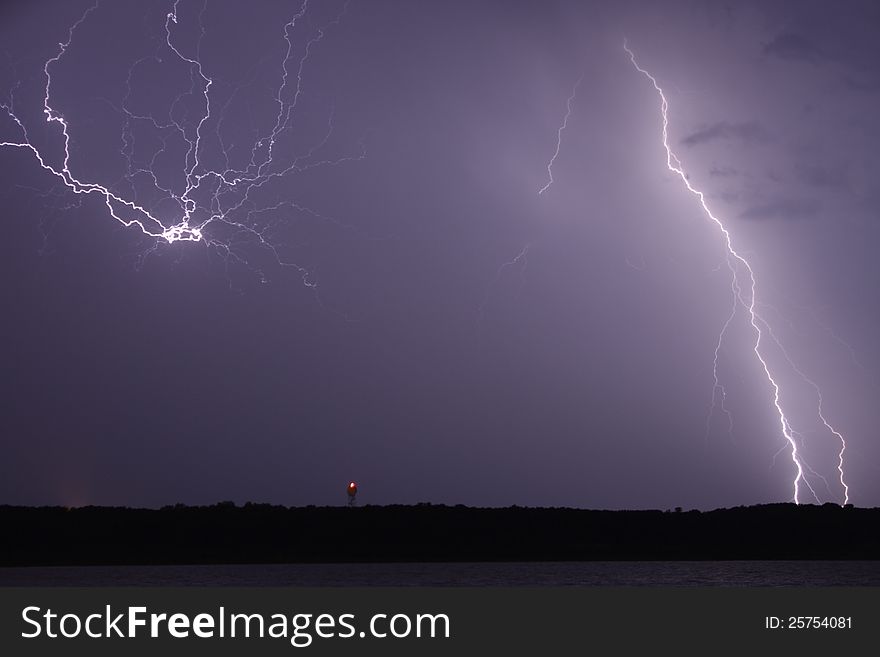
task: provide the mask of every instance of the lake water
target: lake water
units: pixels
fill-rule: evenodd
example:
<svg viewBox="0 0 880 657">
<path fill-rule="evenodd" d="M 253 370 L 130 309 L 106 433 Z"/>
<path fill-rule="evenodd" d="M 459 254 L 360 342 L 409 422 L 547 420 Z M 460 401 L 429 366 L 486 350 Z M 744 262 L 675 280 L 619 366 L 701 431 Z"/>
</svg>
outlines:
<svg viewBox="0 0 880 657">
<path fill-rule="evenodd" d="M 605 562 L 451 563 L 212 565 L 166 566 L 108 566 L 0 568 L 0 586 L 312 586 L 680 586 L 737 587 L 822 586 L 880 586 L 880 561 L 651 561 L 629 562 Z"/>
</svg>

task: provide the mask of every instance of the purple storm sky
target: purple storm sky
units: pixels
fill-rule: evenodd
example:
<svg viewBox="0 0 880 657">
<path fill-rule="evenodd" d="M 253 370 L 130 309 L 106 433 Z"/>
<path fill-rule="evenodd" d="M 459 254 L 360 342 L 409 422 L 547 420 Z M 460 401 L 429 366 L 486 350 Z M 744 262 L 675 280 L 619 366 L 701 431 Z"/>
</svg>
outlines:
<svg viewBox="0 0 880 657">
<path fill-rule="evenodd" d="M 188 197 L 201 239 L 169 243 L 117 222 L 98 193 L 76 194 L 20 144 L 25 138 L 56 171 L 63 167 L 63 127 L 45 119 L 46 65 L 92 2 L 4 2 L 0 15 L 0 204 L 5 248 L 0 263 L 3 357 L 0 426 L 0 503 L 146 505 L 250 500 L 289 504 L 345 504 L 347 482 L 358 481 L 360 503 L 443 503 L 631 508 L 706 508 L 791 500 L 795 469 L 773 405 L 773 392 L 753 353 L 754 334 L 741 307 L 724 335 L 717 366 L 725 407 L 712 409 L 714 349 L 733 304 L 722 236 L 678 177 L 666 169 L 659 96 L 622 50 L 624 38 L 669 100 L 669 140 L 693 186 L 701 190 L 756 274 L 758 311 L 779 344 L 765 340 L 765 354 L 818 500 L 843 502 L 837 462 L 840 443 L 819 421 L 813 380 L 821 389 L 823 415 L 848 441 L 843 465 L 851 503 L 880 505 L 880 349 L 877 342 L 880 142 L 880 8 L 874 2 L 387 2 L 378 0 L 233 2 L 104 0 L 78 25 L 63 55 L 50 64 L 52 110 L 69 125 L 69 170 L 81 184 L 99 185 L 149 211 L 149 233 L 180 224 Z M 564 131 L 558 133 L 576 80 L 581 78 Z M 546 170 L 561 137 L 550 187 Z"/>
</svg>

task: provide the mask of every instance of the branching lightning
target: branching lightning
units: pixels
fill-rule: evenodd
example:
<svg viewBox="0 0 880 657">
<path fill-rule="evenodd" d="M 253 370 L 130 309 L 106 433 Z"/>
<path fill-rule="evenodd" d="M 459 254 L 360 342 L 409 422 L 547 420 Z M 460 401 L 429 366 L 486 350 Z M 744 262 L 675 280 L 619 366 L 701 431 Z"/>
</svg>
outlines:
<svg viewBox="0 0 880 657">
<path fill-rule="evenodd" d="M 547 169 L 548 179 L 546 183 L 538 192 L 539 196 L 551 187 L 554 181 L 552 169 L 554 164 L 560 153 L 563 133 L 567 126 L 572 110 L 572 105 L 583 78 L 583 74 L 573 86 L 572 91 L 566 102 L 566 111 L 562 122 L 557 131 L 557 142 L 554 154 L 549 161 L 547 165 Z"/>
<path fill-rule="evenodd" d="M 731 311 L 723 325 L 717 340 L 713 355 L 713 383 L 711 403 L 706 422 L 706 439 L 708 440 L 711 430 L 711 422 L 716 406 L 720 406 L 727 419 L 728 434 L 733 435 L 733 418 L 731 412 L 726 406 L 727 390 L 720 381 L 718 370 L 719 356 L 725 336 L 731 323 L 734 319 L 739 305 L 735 282 L 735 278 L 732 277 L 731 285 L 732 297 L 732 304 Z"/>
<path fill-rule="evenodd" d="M 849 487 L 845 480 L 844 469 L 844 454 L 846 450 L 846 441 L 842 434 L 829 423 L 823 412 L 823 397 L 819 385 L 802 371 L 795 363 L 770 326 L 765 320 L 761 319 L 762 324 L 780 351 L 792 370 L 813 389 L 816 395 L 816 411 L 819 419 L 827 431 L 834 435 L 840 443 L 837 466 L 839 481 L 844 492 L 844 504 L 849 503 Z"/>
<path fill-rule="evenodd" d="M 502 263 L 498 268 L 494 278 L 487 287 L 484 297 L 478 308 L 476 324 L 477 328 L 481 326 L 485 310 L 493 290 L 500 280 L 506 269 L 514 267 L 518 267 L 520 282 L 521 287 L 525 282 L 525 274 L 528 263 L 528 255 L 531 248 L 531 243 L 526 243 L 517 255 L 510 260 Z"/>
<path fill-rule="evenodd" d="M 48 124 L 57 128 L 64 156 L 56 164 L 31 141 L 25 122 L 16 111 L 13 93 L 0 106 L 19 131 L 19 139 L 0 141 L 0 146 L 30 151 L 41 168 L 57 177 L 72 194 L 101 196 L 110 216 L 122 225 L 155 240 L 151 249 L 178 242 L 199 242 L 238 262 L 250 267 L 243 244 L 250 244 L 267 251 L 279 266 L 297 269 L 305 286 L 317 287 L 308 268 L 285 259 L 273 237 L 274 214 L 284 210 L 322 220 L 336 221 L 294 201 L 266 203 L 252 195 L 270 181 L 318 167 L 331 166 L 366 157 L 362 143 L 356 153 L 341 158 L 319 159 L 321 150 L 333 134 L 333 114 L 329 118 L 326 129 L 304 153 L 280 155 L 276 146 L 280 137 L 291 129 L 304 87 L 304 71 L 315 46 L 324 38 L 327 29 L 339 22 L 347 7 L 347 2 L 336 17 L 323 25 L 299 27 L 301 22 L 308 20 L 309 0 L 303 0 L 281 31 L 286 47 L 280 67 L 280 81 L 273 99 L 279 108 L 272 128 L 260 130 L 250 149 L 250 162 L 244 169 L 230 167 L 231 146 L 225 144 L 220 131 L 224 117 L 213 91 L 215 79 L 199 56 L 205 31 L 202 19 L 208 6 L 207 1 L 198 16 L 199 35 L 196 44 L 184 46 L 176 38 L 181 0 L 175 0 L 164 20 L 163 52 L 136 61 L 128 71 L 127 93 L 117 110 L 124 116 L 121 153 L 128 165 L 124 178 L 131 191 L 120 191 L 119 186 L 86 180 L 71 163 L 71 135 L 74 129 L 52 101 L 53 71 L 74 43 L 76 31 L 100 8 L 98 0 L 72 25 L 57 52 L 44 63 L 45 88 L 42 111 Z M 192 86 L 174 99 L 165 118 L 139 112 L 129 106 L 136 69 L 147 62 L 161 62 L 166 54 L 188 70 Z M 181 139 L 185 153 L 179 184 L 162 183 L 154 167 L 171 139 Z M 135 126 L 151 128 L 163 145 L 146 164 L 134 162 Z M 141 204 L 134 185 L 146 182 L 175 208 L 169 221 L 154 209 L 160 203 Z M 212 129 L 220 145 L 222 166 L 210 166 L 203 138 Z M 181 103 L 197 97 L 202 107 L 196 117 L 180 118 L 174 114 Z M 297 29 L 306 34 L 303 45 L 295 44 L 292 32 Z M 228 102 L 241 90 L 239 86 Z"/>
<path fill-rule="evenodd" d="M 365 158 L 364 145 L 348 156 L 329 158 L 321 156 L 334 132 L 334 114 L 330 111 L 325 129 L 301 153 L 283 153 L 279 144 L 293 127 L 305 88 L 305 71 L 316 47 L 343 17 L 347 2 L 334 18 L 317 27 L 310 20 L 310 0 L 301 0 L 280 32 L 284 47 L 273 97 L 277 110 L 267 124 L 256 130 L 246 166 L 232 166 L 232 148 L 221 135 L 225 107 L 215 93 L 219 78 L 200 57 L 207 1 L 198 15 L 199 36 L 194 44 L 180 43 L 180 0 L 173 0 L 162 25 L 161 51 L 137 61 L 129 69 L 125 83 L 127 92 L 117 110 L 124 119 L 120 153 L 127 166 L 122 178 L 129 186 L 92 181 L 76 169 L 70 143 L 75 130 L 53 99 L 53 74 L 74 44 L 77 31 L 101 8 L 98 0 L 69 28 L 57 51 L 42 64 L 44 82 L 41 111 L 59 145 L 59 157 L 43 153 L 28 133 L 28 123 L 14 103 L 17 84 L 0 104 L 16 136 L 0 141 L 0 146 L 29 152 L 43 170 L 54 176 L 73 197 L 99 196 L 112 220 L 151 239 L 152 249 L 180 242 L 204 244 L 234 261 L 250 266 L 244 242 L 268 252 L 276 264 L 296 270 L 305 286 L 316 289 L 312 270 L 285 257 L 273 237 L 277 213 L 286 211 L 340 224 L 295 200 L 257 199 L 260 190 L 272 182 L 313 168 L 335 166 Z M 850 488 L 846 481 L 844 463 L 847 444 L 843 434 L 826 419 L 821 388 L 796 365 L 758 310 L 756 274 L 744 255 L 736 250 L 726 225 L 710 210 L 704 193 L 694 187 L 669 143 L 668 101 L 656 78 L 640 65 L 625 41 L 623 47 L 636 71 L 650 81 L 659 98 L 662 121 L 662 139 L 668 170 L 678 176 L 723 238 L 731 281 L 732 304 L 714 348 L 712 410 L 719 404 L 732 430 L 732 417 L 725 403 L 727 392 L 719 377 L 719 357 L 725 337 L 742 308 L 754 339 L 751 349 L 769 386 L 783 441 L 794 467 L 793 502 L 800 503 L 804 487 L 819 500 L 806 475 L 810 473 L 821 478 L 805 461 L 799 449 L 804 434 L 796 430 L 784 409 L 779 380 L 772 371 L 765 350 L 767 341 L 778 347 L 789 367 L 816 392 L 818 419 L 840 444 L 836 466 L 845 504 L 849 502 Z M 138 67 L 166 56 L 188 71 L 191 86 L 176 97 L 164 117 L 138 110 L 131 101 Z M 174 184 L 161 181 L 156 162 L 173 139 L 179 139 L 185 153 Z M 553 171 L 583 75 L 572 87 L 557 134 L 556 148 L 546 167 L 547 181 L 537 192 L 542 196 L 554 183 Z M 478 326 L 492 290 L 507 269 L 516 268 L 521 278 L 528 264 L 529 243 L 511 260 L 500 265 L 479 309 Z M 137 127 L 152 129 L 162 145 L 146 163 L 136 157 L 134 144 Z M 134 189 L 146 181 L 161 199 L 151 203 L 142 202 Z M 196 99 L 199 106 L 196 116 L 182 117 L 174 108 Z M 209 131 L 220 145 L 220 163 L 210 161 L 211 150 L 205 145 Z M 170 217 L 156 209 L 166 200 L 173 208 Z M 707 436 L 712 414 L 707 419 Z"/>
<path fill-rule="evenodd" d="M 757 310 L 756 283 L 755 273 L 747 259 L 735 248 L 730 234 L 725 225 L 709 208 L 704 193 L 693 186 L 680 161 L 669 144 L 668 125 L 668 101 L 656 78 L 639 65 L 633 52 L 625 40 L 623 47 L 635 69 L 649 80 L 659 97 L 662 120 L 662 143 L 666 153 L 667 169 L 679 177 L 689 192 L 697 198 L 705 215 L 720 230 L 726 250 L 726 262 L 731 274 L 731 285 L 733 304 L 731 311 L 723 325 L 715 348 L 713 370 L 714 382 L 712 399 L 713 409 L 720 396 L 721 407 L 731 421 L 731 416 L 724 404 L 726 391 L 719 381 L 718 370 L 719 352 L 726 333 L 737 312 L 738 307 L 744 308 L 750 328 L 754 333 L 753 353 L 769 384 L 781 432 L 789 448 L 790 456 L 796 472 L 792 483 L 794 503 L 800 503 L 801 487 L 805 486 L 817 501 L 820 501 L 805 475 L 805 470 L 816 474 L 805 462 L 798 448 L 798 439 L 802 435 L 794 429 L 783 408 L 780 385 L 772 373 L 763 349 L 765 332 L 780 349 L 791 368 L 816 391 L 818 402 L 817 414 L 826 429 L 834 435 L 840 444 L 837 467 L 846 505 L 849 500 L 849 489 L 844 477 L 844 454 L 846 450 L 846 442 L 842 434 L 827 421 L 822 409 L 822 396 L 818 385 L 797 368 Z"/>
</svg>

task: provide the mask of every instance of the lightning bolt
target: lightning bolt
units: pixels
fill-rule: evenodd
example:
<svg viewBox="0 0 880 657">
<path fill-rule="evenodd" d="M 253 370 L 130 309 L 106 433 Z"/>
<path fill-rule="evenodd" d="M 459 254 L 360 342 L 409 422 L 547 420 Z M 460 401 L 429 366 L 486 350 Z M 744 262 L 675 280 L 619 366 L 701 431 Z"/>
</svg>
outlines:
<svg viewBox="0 0 880 657">
<path fill-rule="evenodd" d="M 866 368 L 859 358 L 855 348 L 840 336 L 836 333 L 834 329 L 824 323 L 819 317 L 813 308 L 802 308 L 807 312 L 818 327 L 827 334 L 838 344 L 842 347 L 847 350 L 851 363 L 864 374 L 871 378 L 871 383 L 875 386 L 879 385 L 873 373 Z"/>
<path fill-rule="evenodd" d="M 754 334 L 753 353 L 763 372 L 771 390 L 773 402 L 782 435 L 788 446 L 795 474 L 792 484 L 793 493 L 792 500 L 799 505 L 802 485 L 806 487 L 818 502 L 818 497 L 805 476 L 805 469 L 814 472 L 805 463 L 799 451 L 796 437 L 801 435 L 794 429 L 782 406 L 780 385 L 772 373 L 762 347 L 765 331 L 777 345 L 781 346 L 757 310 L 756 281 L 754 271 L 746 258 L 735 249 L 730 233 L 723 222 L 713 213 L 707 203 L 704 193 L 693 186 L 683 169 L 681 162 L 669 144 L 668 125 L 668 101 L 656 78 L 639 64 L 633 52 L 624 39 L 623 47 L 635 69 L 650 81 L 659 98 L 662 121 L 662 144 L 666 153 L 666 163 L 668 170 L 678 176 L 688 191 L 698 200 L 703 212 L 721 233 L 726 250 L 726 262 L 731 274 L 731 287 L 733 298 L 733 307 L 722 328 L 714 353 L 714 383 L 712 400 L 714 405 L 719 391 L 723 410 L 727 412 L 723 405 L 726 392 L 719 382 L 718 373 L 718 356 L 725 333 L 736 315 L 737 306 L 745 309 L 749 325 Z M 843 436 L 826 420 L 822 410 L 822 396 L 818 386 L 794 365 L 783 348 L 783 354 L 791 367 L 806 381 L 812 385 L 818 396 L 818 415 L 823 424 L 840 441 L 841 447 L 838 456 L 839 479 L 844 490 L 844 504 L 849 502 L 849 488 L 845 482 L 843 465 L 846 442 Z M 741 270 L 745 271 L 745 277 L 740 276 Z"/>
<path fill-rule="evenodd" d="M 176 38 L 181 0 L 175 0 L 164 19 L 164 47 L 171 58 L 189 71 L 191 86 L 171 103 L 166 119 L 136 112 L 129 105 L 136 68 L 149 61 L 161 63 L 165 52 L 141 59 L 130 67 L 126 83 L 127 92 L 120 107 L 110 104 L 124 116 L 121 153 L 128 165 L 124 178 L 131 185 L 133 194 L 125 194 L 113 186 L 86 180 L 73 171 L 70 145 L 73 128 L 52 102 L 53 70 L 72 46 L 77 30 L 100 8 L 97 0 L 68 30 L 66 39 L 42 67 L 46 82 L 41 109 L 46 122 L 57 129 L 63 153 L 60 163 L 53 163 L 30 140 L 25 122 L 15 111 L 13 90 L 0 106 L 21 135 L 17 140 L 0 141 L 0 147 L 29 150 L 41 168 L 58 178 L 72 194 L 101 196 L 110 218 L 155 240 L 149 254 L 163 244 L 182 242 L 202 243 L 238 263 L 250 266 L 249 257 L 242 244 L 253 244 L 270 253 L 277 265 L 297 270 L 305 287 L 317 288 L 310 269 L 285 259 L 272 235 L 279 222 L 272 217 L 284 211 L 354 228 L 291 200 L 265 205 L 254 198 L 257 192 L 269 182 L 313 168 L 335 165 L 365 158 L 364 145 L 353 155 L 331 159 L 318 159 L 320 150 L 328 143 L 334 130 L 332 111 L 325 131 L 306 151 L 287 158 L 277 155 L 277 142 L 292 126 L 304 88 L 304 72 L 315 46 L 322 41 L 328 29 L 340 21 L 348 6 L 347 0 L 335 18 L 315 27 L 309 17 L 309 0 L 303 0 L 281 31 L 286 47 L 274 100 L 278 108 L 272 129 L 259 131 L 250 149 L 250 162 L 243 168 L 230 167 L 231 147 L 225 144 L 220 132 L 224 117 L 214 94 L 215 79 L 200 58 L 207 0 L 198 15 L 199 35 L 195 46 L 184 47 Z M 186 149 L 180 173 L 182 192 L 175 192 L 171 184 L 162 185 L 154 167 L 171 139 L 181 139 Z M 155 130 L 162 145 L 147 165 L 137 166 L 134 161 L 134 125 L 143 125 Z M 155 209 L 137 201 L 136 183 L 146 177 L 163 201 L 172 201 L 176 209 L 171 220 L 160 218 Z M 222 167 L 209 166 L 203 141 L 212 124 L 222 151 Z M 201 108 L 193 119 L 175 118 L 175 110 L 188 98 L 197 98 Z M 303 21 L 307 21 L 305 46 L 296 46 L 293 35 Z M 242 90 L 240 85 L 225 106 Z M 264 282 L 266 277 L 257 269 Z"/>
<path fill-rule="evenodd" d="M 841 445 L 837 457 L 837 467 L 840 483 L 844 493 L 844 505 L 849 503 L 849 487 L 845 480 L 844 467 L 844 456 L 847 446 L 844 436 L 833 426 L 829 422 L 824 414 L 822 392 L 818 384 L 798 367 L 766 321 L 762 319 L 761 322 L 793 371 L 814 390 L 817 401 L 816 409 L 818 418 L 828 432 L 835 436 Z"/>
<path fill-rule="evenodd" d="M 728 436 L 733 434 L 733 416 L 725 404 L 727 395 L 726 389 L 720 382 L 718 371 L 719 356 L 723 341 L 729 327 L 735 317 L 739 303 L 736 289 L 735 280 L 732 276 L 731 284 L 732 300 L 731 311 L 724 323 L 718 337 L 713 354 L 713 383 L 711 403 L 706 422 L 706 437 L 707 443 L 711 430 L 711 423 L 715 408 L 718 404 L 727 418 L 728 430 Z"/>
<path fill-rule="evenodd" d="M 482 323 L 486 307 L 492 294 L 493 289 L 499 282 L 504 273 L 508 268 L 519 267 L 520 288 L 525 282 L 525 274 L 528 263 L 528 253 L 532 246 L 531 243 L 526 243 L 520 251 L 515 257 L 508 261 L 503 262 L 497 269 L 495 277 L 488 285 L 483 299 L 478 308 L 477 313 L 476 326 L 478 330 Z"/>
<path fill-rule="evenodd" d="M 553 154 L 546 167 L 548 176 L 548 180 L 544 186 L 537 192 L 540 196 L 551 187 L 554 181 L 552 172 L 553 166 L 560 153 L 562 141 L 562 135 L 565 130 L 572 111 L 572 104 L 576 96 L 577 91 L 583 79 L 583 74 L 573 86 L 572 91 L 566 102 L 566 111 L 562 122 L 557 131 L 557 142 L 554 154 Z"/>
</svg>

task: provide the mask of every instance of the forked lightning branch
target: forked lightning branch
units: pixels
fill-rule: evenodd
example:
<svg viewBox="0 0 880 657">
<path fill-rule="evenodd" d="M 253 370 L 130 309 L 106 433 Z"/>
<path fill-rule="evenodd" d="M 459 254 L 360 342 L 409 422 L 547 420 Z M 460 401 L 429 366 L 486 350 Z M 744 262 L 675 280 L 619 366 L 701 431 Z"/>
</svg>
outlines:
<svg viewBox="0 0 880 657">
<path fill-rule="evenodd" d="M 13 88 L 0 105 L 15 136 L 2 138 L 0 146 L 30 153 L 40 167 L 63 184 L 70 194 L 98 196 L 113 220 L 161 244 L 188 242 L 204 244 L 249 267 L 247 251 L 240 246 L 246 242 L 268 252 L 277 265 L 294 268 L 308 287 L 316 285 L 308 268 L 285 257 L 274 237 L 275 222 L 265 220 L 263 215 L 277 212 L 304 213 L 321 221 L 328 218 L 294 200 L 267 203 L 258 197 L 261 189 L 270 183 L 314 168 L 332 166 L 364 157 L 363 147 L 351 154 L 331 159 L 321 154 L 333 135 L 333 113 L 329 114 L 324 131 L 299 153 L 278 146 L 292 128 L 304 93 L 306 65 L 328 31 L 340 21 L 347 5 L 334 17 L 322 22 L 311 19 L 309 0 L 297 5 L 279 32 L 284 55 L 277 64 L 273 119 L 259 130 L 256 138 L 249 146 L 249 160 L 245 166 L 231 166 L 230 148 L 220 139 L 222 157 L 211 158 L 205 140 L 210 131 L 219 138 L 222 105 L 214 95 L 215 77 L 200 56 L 205 29 L 202 20 L 207 4 L 195 20 L 199 38 L 187 40 L 181 38 L 180 0 L 174 1 L 161 26 L 163 55 L 187 71 L 192 84 L 171 103 L 172 107 L 184 98 L 195 99 L 198 112 L 184 121 L 169 110 L 165 117 L 138 110 L 130 101 L 135 70 L 150 60 L 162 61 L 157 54 L 137 61 L 128 70 L 127 93 L 117 110 L 123 115 L 122 158 L 128 164 L 124 180 L 148 180 L 157 194 L 170 201 L 175 209 L 170 220 L 115 186 L 88 178 L 79 172 L 70 146 L 77 126 L 69 122 L 53 98 L 53 82 L 60 63 L 76 45 L 77 32 L 101 7 L 96 1 L 68 30 L 56 52 L 42 64 L 42 76 L 45 82 L 40 112 L 59 148 L 57 155 L 44 153 L 29 136 L 29 121 L 20 114 Z M 768 342 L 777 347 L 788 370 L 810 386 L 816 397 L 816 415 L 828 435 L 839 445 L 836 467 L 844 505 L 850 501 L 843 463 L 847 445 L 843 434 L 826 419 L 820 387 L 797 367 L 765 319 L 758 313 L 756 272 L 738 248 L 726 224 L 709 207 L 704 192 L 694 187 L 669 142 L 669 102 L 657 79 L 641 65 L 626 42 L 622 45 L 634 69 L 650 83 L 659 98 L 662 123 L 661 138 L 668 170 L 678 177 L 723 238 L 725 261 L 731 275 L 731 311 L 720 331 L 714 352 L 712 409 L 719 400 L 723 411 L 726 392 L 718 377 L 719 352 L 728 329 L 742 308 L 753 339 L 751 353 L 764 375 L 778 427 L 793 466 L 792 500 L 801 503 L 805 488 L 813 499 L 820 501 L 809 475 L 819 476 L 807 463 L 802 452 L 803 437 L 784 408 L 783 380 L 767 355 Z M 180 140 L 185 148 L 176 176 L 178 187 L 162 182 L 153 167 L 136 165 L 133 154 L 134 124 Z M 566 101 L 564 118 L 556 134 L 556 148 L 546 168 L 547 180 L 537 194 L 544 195 L 554 183 L 553 172 L 581 79 L 577 80 Z M 518 264 L 524 266 L 529 244 L 516 258 L 499 269 Z"/>
<path fill-rule="evenodd" d="M 71 26 L 56 53 L 42 64 L 45 86 L 41 111 L 52 138 L 59 140 L 63 156 L 55 158 L 43 152 L 29 136 L 28 123 L 19 112 L 12 91 L 0 105 L 19 136 L 2 140 L 0 146 L 30 151 L 40 166 L 61 181 L 71 194 L 100 196 L 111 219 L 160 243 L 201 242 L 248 266 L 246 250 L 237 247 L 243 244 L 256 245 L 271 254 L 278 265 L 296 268 L 307 286 L 315 285 L 306 268 L 284 258 L 273 235 L 274 222 L 264 220 L 266 214 L 288 211 L 326 220 L 320 213 L 293 200 L 270 204 L 254 197 L 267 183 L 311 169 L 364 158 L 363 146 L 350 155 L 332 159 L 320 157 L 334 130 L 331 111 L 325 129 L 300 153 L 279 152 L 278 143 L 291 129 L 304 92 L 304 72 L 316 46 L 340 19 L 345 5 L 337 16 L 317 26 L 309 18 L 309 0 L 303 0 L 280 31 L 284 55 L 276 70 L 278 85 L 273 96 L 277 110 L 273 123 L 265 125 L 251 146 L 249 162 L 243 167 L 230 166 L 231 145 L 224 144 L 219 132 L 223 108 L 213 94 L 214 78 L 199 56 L 205 31 L 202 21 L 207 4 L 198 16 L 199 39 L 187 41 L 180 38 L 179 0 L 175 0 L 162 25 L 164 51 L 136 61 L 128 71 L 127 92 L 119 110 L 124 117 L 121 154 L 129 166 L 124 178 L 133 186 L 149 180 L 154 192 L 171 201 L 176 210 L 166 219 L 116 186 L 88 179 L 77 171 L 70 144 L 78 126 L 69 123 L 53 99 L 53 85 L 58 65 L 76 45 L 77 31 L 99 11 L 101 2 L 96 2 Z M 139 66 L 162 61 L 168 56 L 187 72 L 193 85 L 178 95 L 163 116 L 131 107 L 132 81 Z M 164 145 L 173 137 L 185 146 L 175 185 L 166 184 L 154 168 L 155 156 L 146 166 L 135 162 L 132 152 L 136 126 L 152 129 Z M 174 108 L 185 99 L 195 99 L 200 106 L 195 116 L 186 119 L 175 117 Z M 211 130 L 221 143 L 222 157 L 210 157 L 204 140 Z"/>
<path fill-rule="evenodd" d="M 776 344 L 793 373 L 810 385 L 816 394 L 816 415 L 826 430 L 839 444 L 837 466 L 844 504 L 849 503 L 849 487 L 845 480 L 844 467 L 845 437 L 829 423 L 823 412 L 821 391 L 817 384 L 803 373 L 794 363 L 767 323 L 757 312 L 756 275 L 748 260 L 734 246 L 731 234 L 725 224 L 712 211 L 707 203 L 705 194 L 693 186 L 679 159 L 670 146 L 668 130 L 668 101 L 656 78 L 639 64 L 634 54 L 625 40 L 623 47 L 635 69 L 649 81 L 659 97 L 662 122 L 662 144 L 665 151 L 667 168 L 680 179 L 686 188 L 697 200 L 704 214 L 721 233 L 726 251 L 726 263 L 731 275 L 733 310 L 722 327 L 714 353 L 713 369 L 714 381 L 712 402 L 714 408 L 720 388 L 722 409 L 725 392 L 718 379 L 718 363 L 719 351 L 726 332 L 736 313 L 737 306 L 745 309 L 747 319 L 754 336 L 752 351 L 766 378 L 781 433 L 788 446 L 795 473 L 792 483 L 793 501 L 800 504 L 802 493 L 801 487 L 805 486 L 816 501 L 821 502 L 806 473 L 816 473 L 807 464 L 798 446 L 804 436 L 794 428 L 783 406 L 780 378 L 774 374 L 765 354 L 765 344 L 768 339 Z"/>
</svg>

